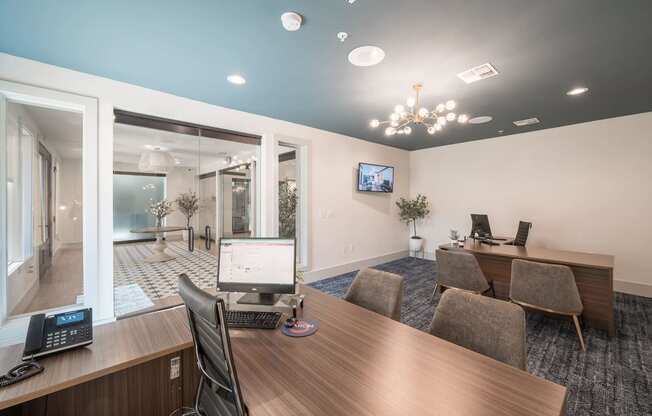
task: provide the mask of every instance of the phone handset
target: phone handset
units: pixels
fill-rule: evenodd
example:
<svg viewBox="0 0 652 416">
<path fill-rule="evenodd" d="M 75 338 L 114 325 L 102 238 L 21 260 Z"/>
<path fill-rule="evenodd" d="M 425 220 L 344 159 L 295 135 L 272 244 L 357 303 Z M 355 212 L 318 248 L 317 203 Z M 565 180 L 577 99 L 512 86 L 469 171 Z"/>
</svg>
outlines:
<svg viewBox="0 0 652 416">
<path fill-rule="evenodd" d="M 46 318 L 45 314 L 35 314 L 30 319 L 25 344 L 24 355 L 32 355 L 42 350 L 45 336 L 45 326 Z"/>
</svg>

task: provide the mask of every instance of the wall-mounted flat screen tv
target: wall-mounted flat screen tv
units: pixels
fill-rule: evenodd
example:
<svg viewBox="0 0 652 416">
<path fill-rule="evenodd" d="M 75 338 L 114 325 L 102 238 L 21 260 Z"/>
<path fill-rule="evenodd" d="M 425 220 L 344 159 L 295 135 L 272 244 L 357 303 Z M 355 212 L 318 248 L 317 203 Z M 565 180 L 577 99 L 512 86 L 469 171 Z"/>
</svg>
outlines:
<svg viewBox="0 0 652 416">
<path fill-rule="evenodd" d="M 394 182 L 394 168 L 389 166 L 364 163 L 359 163 L 358 178 L 358 191 L 365 192 L 374 192 L 389 193 L 393 192 Z"/>
</svg>

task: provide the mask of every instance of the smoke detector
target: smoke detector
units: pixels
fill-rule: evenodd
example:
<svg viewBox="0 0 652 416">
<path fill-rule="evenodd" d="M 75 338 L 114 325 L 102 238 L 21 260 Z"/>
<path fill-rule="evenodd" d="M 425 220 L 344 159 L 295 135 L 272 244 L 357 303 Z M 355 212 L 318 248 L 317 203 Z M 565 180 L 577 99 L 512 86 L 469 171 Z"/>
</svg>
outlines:
<svg viewBox="0 0 652 416">
<path fill-rule="evenodd" d="M 483 64 L 457 74 L 458 77 L 466 83 L 468 84 L 489 78 L 498 75 L 498 71 L 489 63 Z"/>
<path fill-rule="evenodd" d="M 520 127 L 537 124 L 541 122 L 540 121 L 539 119 L 535 117 L 532 118 L 515 121 L 512 123 L 515 125 L 519 127 Z"/>
<path fill-rule="evenodd" d="M 285 12 L 281 17 L 282 24 L 284 28 L 288 31 L 296 31 L 300 29 L 302 22 L 302 16 L 295 12 Z"/>
</svg>

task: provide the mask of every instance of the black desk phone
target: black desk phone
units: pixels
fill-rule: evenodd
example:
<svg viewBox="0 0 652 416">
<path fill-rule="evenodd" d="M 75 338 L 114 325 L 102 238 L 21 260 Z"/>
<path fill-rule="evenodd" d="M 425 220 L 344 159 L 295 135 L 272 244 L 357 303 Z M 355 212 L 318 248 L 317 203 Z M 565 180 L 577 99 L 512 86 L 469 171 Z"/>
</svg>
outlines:
<svg viewBox="0 0 652 416">
<path fill-rule="evenodd" d="M 33 315 L 30 319 L 22 360 L 26 361 L 61 351 L 88 345 L 92 343 L 92 309 L 89 308 L 50 315 L 40 314 Z"/>
</svg>

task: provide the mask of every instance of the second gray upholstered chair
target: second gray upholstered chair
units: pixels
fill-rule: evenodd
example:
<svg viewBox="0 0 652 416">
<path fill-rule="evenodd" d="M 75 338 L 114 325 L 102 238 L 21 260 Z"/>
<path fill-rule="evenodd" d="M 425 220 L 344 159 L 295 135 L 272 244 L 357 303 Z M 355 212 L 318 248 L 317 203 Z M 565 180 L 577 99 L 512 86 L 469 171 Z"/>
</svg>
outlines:
<svg viewBox="0 0 652 416">
<path fill-rule="evenodd" d="M 398 321 L 400 321 L 403 292 L 404 278 L 398 275 L 369 268 L 359 271 L 344 297 L 347 301 Z"/>
<path fill-rule="evenodd" d="M 510 300 L 525 307 L 572 317 L 579 339 L 582 350 L 586 351 L 579 320 L 583 310 L 583 306 L 572 270 L 568 266 L 535 262 L 515 259 L 512 263 L 510 290 Z"/>
<path fill-rule="evenodd" d="M 432 296 L 433 299 L 439 286 L 447 288 L 455 288 L 479 294 L 483 294 L 491 290 L 494 296 L 493 282 L 487 279 L 481 269 L 477 260 L 473 254 L 460 250 L 448 250 L 436 249 L 436 261 L 437 271 L 435 287 Z"/>
<path fill-rule="evenodd" d="M 526 370 L 526 323 L 525 312 L 519 305 L 455 289 L 451 289 L 444 292 L 437 306 L 430 328 L 430 333 L 438 337 L 520 369 Z"/>
</svg>

